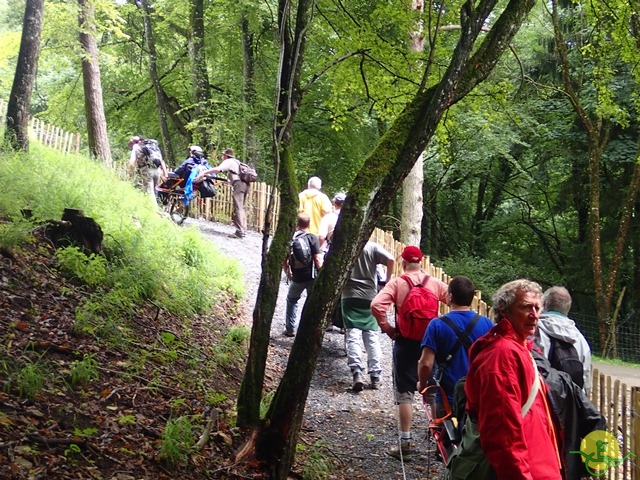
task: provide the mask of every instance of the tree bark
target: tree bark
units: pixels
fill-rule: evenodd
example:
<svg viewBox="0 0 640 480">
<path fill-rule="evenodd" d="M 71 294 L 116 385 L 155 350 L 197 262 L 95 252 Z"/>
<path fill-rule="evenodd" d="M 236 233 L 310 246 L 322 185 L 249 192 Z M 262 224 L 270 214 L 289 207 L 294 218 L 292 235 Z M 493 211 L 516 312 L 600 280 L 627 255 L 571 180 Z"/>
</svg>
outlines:
<svg viewBox="0 0 640 480">
<path fill-rule="evenodd" d="M 256 444 L 258 456 L 268 466 L 270 479 L 286 479 L 294 458 L 296 445 L 310 384 L 322 343 L 325 327 L 332 313 L 351 268 L 373 230 L 375 221 L 385 210 L 427 143 L 432 137 L 444 111 L 467 94 L 489 74 L 519 28 L 526 15 L 534 5 L 535 0 L 511 0 L 472 57 L 476 40 L 488 16 L 494 11 L 496 0 L 481 1 L 474 9 L 474 2 L 466 2 L 461 11 L 462 25 L 460 40 L 454 52 L 448 69 L 439 83 L 425 91 L 419 91 L 414 99 L 402 112 L 365 162 L 350 189 L 333 237 L 332 248 L 304 306 L 298 331 L 293 344 L 285 374 L 276 392 L 263 426 L 257 437 Z"/>
<path fill-rule="evenodd" d="M 275 181 L 280 195 L 280 209 L 276 231 L 269 247 L 269 234 L 272 227 L 271 220 L 275 197 L 272 192 L 265 217 L 262 248 L 262 271 L 253 318 L 252 332 L 247 365 L 238 397 L 238 425 L 242 427 L 257 427 L 261 424 L 259 414 L 272 319 L 275 311 L 283 260 L 294 229 L 298 202 L 298 189 L 291 148 L 292 137 L 291 132 L 295 116 L 302 100 L 302 91 L 300 87 L 300 73 L 303 61 L 306 39 L 305 33 L 311 22 L 312 0 L 299 0 L 294 20 L 291 16 L 291 1 L 280 0 L 278 13 L 280 52 L 273 129 L 273 146 Z M 244 450 L 244 455 L 251 455 L 255 452 L 254 445 L 248 445 Z M 295 31 L 291 28 L 295 22 Z M 258 437 L 252 437 L 251 442 Z"/>
<path fill-rule="evenodd" d="M 401 236 L 400 241 L 406 245 L 410 245 L 421 246 L 421 232 L 423 213 L 423 194 L 424 168 L 423 155 L 421 154 L 403 184 L 402 198 Z M 423 26 L 422 21 L 418 22 L 416 30 L 410 34 L 411 40 L 410 49 L 415 52 L 422 52 L 424 48 Z M 423 0 L 412 0 L 412 8 L 414 11 L 423 12 L 424 8 Z"/>
<path fill-rule="evenodd" d="M 21 41 L 16 70 L 7 108 L 6 119 L 6 126 L 4 136 L 7 143 L 14 150 L 29 151 L 28 125 L 30 110 L 30 104 L 33 86 L 35 81 L 40 46 L 44 0 L 26 0 Z"/>
<path fill-rule="evenodd" d="M 160 128 L 165 160 L 168 165 L 175 165 L 175 161 L 167 119 L 168 114 L 165 100 L 166 96 L 159 77 L 157 69 L 157 55 L 153 33 L 153 26 L 151 20 L 151 14 L 153 10 L 148 0 L 140 0 L 135 3 L 140 6 L 143 16 L 145 42 L 149 53 L 149 65 L 148 63 L 149 74 L 154 88 L 158 110 Z"/>
<path fill-rule="evenodd" d="M 258 163 L 259 142 L 256 133 L 256 122 L 254 110 L 255 101 L 257 97 L 255 83 L 255 63 L 254 36 L 250 29 L 248 12 L 245 9 L 242 14 L 242 39 L 243 61 L 243 91 L 244 109 L 245 113 L 244 118 L 244 156 L 254 164 Z"/>
<path fill-rule="evenodd" d="M 191 73 L 195 102 L 194 111 L 196 119 L 195 133 L 193 137 L 194 143 L 201 145 L 207 150 L 211 149 L 208 132 L 213 122 L 209 113 L 211 96 L 206 60 L 205 43 L 204 11 L 203 0 L 190 0 L 190 19 L 191 25 L 189 37 L 189 54 L 191 62 Z"/>
<path fill-rule="evenodd" d="M 98 50 L 96 38 L 95 15 L 93 0 L 78 0 L 79 7 L 78 20 L 80 30 L 79 39 L 84 55 L 82 59 L 82 66 L 86 121 L 87 123 L 89 150 L 91 157 L 100 159 L 108 166 L 112 166 L 112 160 L 103 101 L 100 70 L 98 56 Z"/>
</svg>

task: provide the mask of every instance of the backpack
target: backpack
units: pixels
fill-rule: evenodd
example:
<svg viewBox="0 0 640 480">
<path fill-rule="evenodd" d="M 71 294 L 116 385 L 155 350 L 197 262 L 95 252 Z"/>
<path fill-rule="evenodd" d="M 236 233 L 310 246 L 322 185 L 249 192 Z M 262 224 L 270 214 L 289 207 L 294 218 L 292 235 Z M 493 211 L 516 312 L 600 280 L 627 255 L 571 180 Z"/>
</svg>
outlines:
<svg viewBox="0 0 640 480">
<path fill-rule="evenodd" d="M 557 370 L 564 371 L 570 375 L 574 383 L 578 385 L 580 388 L 584 388 L 584 371 L 583 364 L 574 346 L 571 344 L 553 337 L 549 337 L 551 341 L 548 356 L 551 366 Z"/>
<path fill-rule="evenodd" d="M 142 152 L 145 158 L 145 163 L 149 166 L 160 167 L 163 157 L 157 140 L 151 139 L 145 140 L 142 148 Z"/>
<path fill-rule="evenodd" d="M 312 257 L 310 238 L 310 234 L 307 232 L 296 232 L 294 235 L 290 245 L 290 256 L 289 265 L 292 270 L 299 270 L 308 266 L 312 261 Z"/>
<path fill-rule="evenodd" d="M 248 183 L 252 183 L 257 181 L 258 175 L 256 169 L 252 166 L 241 161 L 236 159 L 239 164 L 238 175 L 241 181 Z"/>
<path fill-rule="evenodd" d="M 214 184 L 212 180 L 206 178 L 201 182 L 197 184 L 197 189 L 199 190 L 201 198 L 211 198 L 215 196 L 216 192 Z"/>
<path fill-rule="evenodd" d="M 401 336 L 405 338 L 420 341 L 422 340 L 427 327 L 430 320 L 438 316 L 438 306 L 439 302 L 436 296 L 426 285 L 430 277 L 427 275 L 421 284 L 415 286 L 408 276 L 402 275 L 400 278 L 404 279 L 410 286 L 410 290 L 405 299 L 399 311 L 396 321 L 397 327 Z"/>
</svg>

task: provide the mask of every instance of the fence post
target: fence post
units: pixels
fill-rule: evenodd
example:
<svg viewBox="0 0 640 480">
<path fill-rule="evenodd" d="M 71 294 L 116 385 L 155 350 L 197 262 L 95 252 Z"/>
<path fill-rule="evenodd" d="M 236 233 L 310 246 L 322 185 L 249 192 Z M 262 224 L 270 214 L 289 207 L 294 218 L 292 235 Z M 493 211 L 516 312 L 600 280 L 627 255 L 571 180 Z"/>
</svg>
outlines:
<svg viewBox="0 0 640 480">
<path fill-rule="evenodd" d="M 633 470 L 632 474 L 632 478 L 636 480 L 640 480 L 640 387 L 633 387 L 631 393 L 632 418 L 631 427 L 632 432 L 631 435 L 631 451 L 637 456 L 632 458 L 632 466 Z"/>
</svg>

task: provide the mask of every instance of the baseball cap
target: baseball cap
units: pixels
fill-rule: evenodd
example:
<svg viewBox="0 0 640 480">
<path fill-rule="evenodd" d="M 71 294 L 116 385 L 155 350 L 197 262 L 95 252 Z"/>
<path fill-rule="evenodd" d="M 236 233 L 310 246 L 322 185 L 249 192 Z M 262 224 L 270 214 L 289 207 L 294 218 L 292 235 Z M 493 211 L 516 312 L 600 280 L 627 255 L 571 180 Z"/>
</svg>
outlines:
<svg viewBox="0 0 640 480">
<path fill-rule="evenodd" d="M 337 193 L 334 197 L 332 201 L 335 203 L 341 204 L 345 202 L 346 196 L 344 193 Z"/>
<path fill-rule="evenodd" d="M 422 253 L 418 247 L 414 246 L 408 246 L 404 248 L 400 256 L 406 261 L 410 263 L 419 263 L 422 259 Z"/>
</svg>

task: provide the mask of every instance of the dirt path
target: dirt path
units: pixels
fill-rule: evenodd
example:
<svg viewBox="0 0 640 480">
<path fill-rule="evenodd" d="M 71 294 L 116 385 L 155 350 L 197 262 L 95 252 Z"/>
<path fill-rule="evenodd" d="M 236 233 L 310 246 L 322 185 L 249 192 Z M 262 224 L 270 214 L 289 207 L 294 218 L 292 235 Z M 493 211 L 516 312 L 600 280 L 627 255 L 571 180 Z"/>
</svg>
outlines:
<svg viewBox="0 0 640 480">
<path fill-rule="evenodd" d="M 300 443 L 309 446 L 322 444 L 321 453 L 336 463 L 336 468 L 330 479 L 417 479 L 436 478 L 440 468 L 426 441 L 426 419 L 420 399 L 416 396 L 413 434 L 418 453 L 410 462 L 403 465 L 397 460 L 387 456 L 385 451 L 397 443 L 397 414 L 393 400 L 391 370 L 391 341 L 384 335 L 382 340 L 383 360 L 382 384 L 380 390 L 372 390 L 366 385 L 364 391 L 355 394 L 351 389 L 352 380 L 346 357 L 343 334 L 327 331 L 307 401 Z M 226 254 L 239 260 L 243 266 L 247 293 L 244 308 L 248 313 L 252 312 L 260 276 L 260 253 L 262 237 L 252 231 L 242 240 L 227 237 L 235 230 L 231 226 L 210 222 L 188 219 L 186 225 L 195 225 Z M 269 372 L 284 372 L 293 339 L 283 336 L 285 304 L 287 286 L 283 279 L 281 283 L 277 308 L 272 324 L 269 357 Z"/>
</svg>

